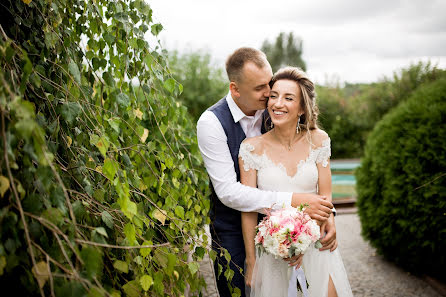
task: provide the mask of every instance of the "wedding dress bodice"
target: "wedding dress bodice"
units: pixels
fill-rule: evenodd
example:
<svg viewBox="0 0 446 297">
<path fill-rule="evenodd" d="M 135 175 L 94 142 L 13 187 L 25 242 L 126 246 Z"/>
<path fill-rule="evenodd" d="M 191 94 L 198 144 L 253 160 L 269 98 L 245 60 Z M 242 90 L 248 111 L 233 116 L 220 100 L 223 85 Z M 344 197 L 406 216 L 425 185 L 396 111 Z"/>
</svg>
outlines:
<svg viewBox="0 0 446 297">
<path fill-rule="evenodd" d="M 254 153 L 254 146 L 246 141 L 241 144 L 239 154 L 244 162 L 244 170 L 248 170 L 253 169 L 257 170 L 257 185 L 259 189 L 274 191 L 302 193 L 317 193 L 317 188 L 318 176 L 317 163 L 321 163 L 324 168 L 328 165 L 328 161 L 331 155 L 330 144 L 330 137 L 323 141 L 321 146 L 314 149 L 310 148 L 309 156 L 304 160 L 296 161 L 297 171 L 293 176 L 288 176 L 285 166 L 281 163 L 274 163 L 264 151 L 261 155 Z"/>
<path fill-rule="evenodd" d="M 274 191 L 301 193 L 318 193 L 318 171 L 317 164 L 327 167 L 331 155 L 330 144 L 330 138 L 326 138 L 319 147 L 310 148 L 307 158 L 296 162 L 297 170 L 293 176 L 289 175 L 285 166 L 281 163 L 274 163 L 265 151 L 258 155 L 256 148 L 249 142 L 245 141 L 240 145 L 239 155 L 244 162 L 243 166 L 245 171 L 252 169 L 257 170 L 257 185 L 259 189 Z M 304 277 L 309 284 L 308 291 L 304 289 L 309 297 L 316 297 L 327 296 L 327 290 L 329 275 L 333 280 L 338 296 L 343 297 L 353 297 L 345 269 L 338 248 L 333 253 L 327 250 L 322 252 L 312 247 L 305 252 L 303 259 L 303 268 L 305 275 L 297 273 L 302 285 L 306 282 L 299 277 Z M 265 253 L 261 255 L 257 254 L 253 275 L 253 284 L 250 297 L 265 297 L 276 296 L 280 297 L 301 296 L 305 294 L 296 291 L 296 277 L 290 277 L 289 265 L 282 259 L 277 259 L 270 255 Z"/>
</svg>

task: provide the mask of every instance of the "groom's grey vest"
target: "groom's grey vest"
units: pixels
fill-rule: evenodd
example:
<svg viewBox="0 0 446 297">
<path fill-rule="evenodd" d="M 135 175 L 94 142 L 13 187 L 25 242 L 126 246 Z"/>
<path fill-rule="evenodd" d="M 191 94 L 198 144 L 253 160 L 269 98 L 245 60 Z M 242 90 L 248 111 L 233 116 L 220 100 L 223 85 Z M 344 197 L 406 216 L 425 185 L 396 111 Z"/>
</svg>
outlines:
<svg viewBox="0 0 446 297">
<path fill-rule="evenodd" d="M 237 181 L 240 181 L 240 172 L 238 160 L 238 155 L 241 142 L 246 138 L 246 136 L 241 127 L 239 122 L 235 123 L 227 102 L 225 97 L 224 97 L 208 109 L 210 111 L 214 113 L 220 122 L 227 137 L 227 143 L 230 151 L 237 177 Z M 233 231 L 241 234 L 241 213 L 224 205 L 218 198 L 210 181 L 211 197 L 211 211 L 210 213 L 214 228 L 216 232 L 223 232 Z M 262 124 L 262 134 L 264 128 Z"/>
</svg>

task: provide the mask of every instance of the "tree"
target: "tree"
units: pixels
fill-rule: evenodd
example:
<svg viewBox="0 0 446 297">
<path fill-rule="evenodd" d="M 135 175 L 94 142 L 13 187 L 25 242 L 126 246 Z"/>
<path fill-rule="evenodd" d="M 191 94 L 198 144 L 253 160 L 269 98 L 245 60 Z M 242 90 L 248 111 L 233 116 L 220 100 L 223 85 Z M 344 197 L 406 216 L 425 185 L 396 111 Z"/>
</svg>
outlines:
<svg viewBox="0 0 446 297">
<path fill-rule="evenodd" d="M 319 118 L 323 128 L 331 136 L 333 155 L 338 158 L 355 158 L 363 156 L 363 149 L 369 135 L 376 123 L 389 112 L 408 99 L 415 90 L 428 83 L 446 76 L 446 72 L 428 63 L 419 62 L 394 73 L 393 77 L 384 79 L 370 84 L 351 84 L 347 83 L 342 88 L 338 85 L 317 87 L 317 102 L 321 113 Z"/>
<path fill-rule="evenodd" d="M 168 56 L 169 64 L 173 77 L 183 85 L 183 92 L 179 97 L 187 108 L 194 120 L 196 122 L 203 111 L 227 94 L 228 90 L 228 80 L 222 68 L 216 66 L 212 63 L 210 54 L 205 52 L 199 51 L 190 52 L 181 54 L 177 51 L 171 51 Z"/>
<path fill-rule="evenodd" d="M 0 285 L 4 291 L 13 291 L 19 296 L 182 296 L 187 286 L 196 293 L 205 283 L 198 273 L 198 260 L 204 256 L 206 243 L 198 240 L 203 234 L 203 224 L 209 223 L 208 213 L 210 201 L 205 197 L 207 179 L 198 150 L 193 124 L 184 105 L 177 99 L 183 88 L 172 76 L 156 38 L 163 25 L 152 21 L 152 9 L 142 0 L 111 1 L 55 0 L 2 1 L 3 19 L 0 28 L 0 103 L 1 126 L 0 135 Z M 152 35 L 156 41 L 149 44 L 144 35 Z M 209 251 L 210 257 L 215 259 L 215 253 Z M 193 261 L 187 259 L 190 252 Z"/>
<path fill-rule="evenodd" d="M 284 32 L 281 32 L 276 38 L 274 45 L 267 40 L 263 42 L 261 49 L 266 55 L 271 65 L 274 72 L 282 67 L 287 66 L 294 66 L 299 67 L 305 71 L 306 71 L 306 65 L 302 57 L 303 48 L 302 50 L 303 43 L 302 39 L 298 37 L 295 37 L 293 32 L 289 32 L 287 36 Z"/>
</svg>

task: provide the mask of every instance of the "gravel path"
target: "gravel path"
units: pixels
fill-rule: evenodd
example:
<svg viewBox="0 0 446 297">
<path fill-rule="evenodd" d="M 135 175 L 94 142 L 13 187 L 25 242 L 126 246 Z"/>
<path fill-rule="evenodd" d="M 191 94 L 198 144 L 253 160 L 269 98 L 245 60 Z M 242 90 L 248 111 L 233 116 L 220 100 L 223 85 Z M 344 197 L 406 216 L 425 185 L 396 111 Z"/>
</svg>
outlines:
<svg viewBox="0 0 446 297">
<path fill-rule="evenodd" d="M 379 296 L 408 297 L 442 297 L 438 293 L 423 280 L 408 273 L 391 263 L 386 261 L 380 256 L 375 254 L 375 249 L 370 246 L 360 235 L 360 222 L 357 214 L 343 214 L 336 217 L 337 236 L 339 244 L 339 248 L 346 268 L 354 296 L 359 297 Z"/>
<path fill-rule="evenodd" d="M 341 214 L 336 217 L 337 235 L 339 244 L 339 248 L 350 282 L 353 293 L 355 297 L 369 297 L 373 296 L 388 297 L 442 297 L 438 293 L 423 280 L 408 273 L 393 264 L 386 261 L 380 256 L 375 254 L 375 249 L 370 246 L 360 235 L 360 224 L 358 214 Z M 209 286 L 202 296 L 213 297 L 219 297 L 216 291 L 212 265 L 209 259 L 205 259 L 202 264 L 200 270 Z"/>
</svg>

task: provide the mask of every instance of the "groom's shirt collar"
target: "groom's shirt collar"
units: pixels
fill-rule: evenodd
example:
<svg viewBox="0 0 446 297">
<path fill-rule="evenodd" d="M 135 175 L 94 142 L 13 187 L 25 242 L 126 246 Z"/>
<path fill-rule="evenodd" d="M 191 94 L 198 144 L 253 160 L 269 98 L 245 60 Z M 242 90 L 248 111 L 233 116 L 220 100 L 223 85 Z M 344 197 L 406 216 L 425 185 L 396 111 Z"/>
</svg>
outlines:
<svg viewBox="0 0 446 297">
<path fill-rule="evenodd" d="M 253 137 L 261 135 L 261 129 L 263 110 L 257 110 L 254 116 L 249 116 L 245 115 L 235 102 L 231 95 L 230 91 L 226 97 L 229 108 L 235 123 L 239 122 L 242 129 L 246 137 Z"/>
<path fill-rule="evenodd" d="M 237 105 L 232 97 L 230 91 L 226 97 L 226 98 L 230 111 L 233 117 L 235 123 L 239 122 L 242 119 L 246 117 L 246 118 L 251 119 L 257 122 L 259 118 L 261 118 L 262 115 L 264 110 L 257 110 L 254 116 L 249 116 L 245 115 L 243 111 Z"/>
</svg>

